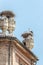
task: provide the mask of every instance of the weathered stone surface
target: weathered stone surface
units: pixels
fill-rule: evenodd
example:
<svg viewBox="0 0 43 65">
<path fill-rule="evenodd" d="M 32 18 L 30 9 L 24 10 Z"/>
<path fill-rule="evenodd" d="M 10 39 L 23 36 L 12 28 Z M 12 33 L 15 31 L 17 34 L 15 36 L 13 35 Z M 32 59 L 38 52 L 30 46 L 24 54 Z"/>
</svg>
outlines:
<svg viewBox="0 0 43 65">
<path fill-rule="evenodd" d="M 8 47 L 4 46 L 6 45 L 2 43 L 1 45 L 0 43 L 0 65 L 8 65 Z"/>
<path fill-rule="evenodd" d="M 18 41 L 13 39 L 15 38 L 4 37 L 6 38 L 2 37 L 0 39 L 0 65 L 21 65 L 19 64 L 27 65 L 31 65 L 31 58 L 32 57 L 33 58 L 29 53 L 30 57 L 31 56 L 30 58 L 29 56 L 25 53 L 27 53 L 25 49 L 23 48 L 17 43 L 20 43 L 15 41 Z M 33 63 L 35 62 L 32 61 L 32 64 L 35 65 Z M 21 51 L 21 49 L 22 49 L 22 50 Z"/>
</svg>

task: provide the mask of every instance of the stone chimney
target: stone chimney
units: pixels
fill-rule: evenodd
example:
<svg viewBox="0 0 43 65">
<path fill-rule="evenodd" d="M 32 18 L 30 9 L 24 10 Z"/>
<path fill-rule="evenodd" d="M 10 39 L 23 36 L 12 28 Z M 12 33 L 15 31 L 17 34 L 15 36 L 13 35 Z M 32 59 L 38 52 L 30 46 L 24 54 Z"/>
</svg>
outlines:
<svg viewBox="0 0 43 65">
<path fill-rule="evenodd" d="M 33 34 L 33 31 L 28 31 L 30 32 L 23 33 L 22 36 L 24 38 L 23 43 L 28 49 L 32 49 L 34 46 Z"/>
</svg>

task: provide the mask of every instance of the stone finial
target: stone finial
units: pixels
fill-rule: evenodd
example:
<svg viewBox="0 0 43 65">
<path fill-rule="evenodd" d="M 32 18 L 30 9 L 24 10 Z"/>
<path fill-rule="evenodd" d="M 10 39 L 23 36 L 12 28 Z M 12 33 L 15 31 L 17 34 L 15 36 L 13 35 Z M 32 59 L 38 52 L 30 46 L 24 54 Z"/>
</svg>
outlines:
<svg viewBox="0 0 43 65">
<path fill-rule="evenodd" d="M 32 49 L 34 46 L 33 34 L 33 31 L 28 31 L 30 32 L 26 32 L 22 34 L 23 39 L 24 38 L 23 42 L 26 47 L 30 49 Z"/>
</svg>

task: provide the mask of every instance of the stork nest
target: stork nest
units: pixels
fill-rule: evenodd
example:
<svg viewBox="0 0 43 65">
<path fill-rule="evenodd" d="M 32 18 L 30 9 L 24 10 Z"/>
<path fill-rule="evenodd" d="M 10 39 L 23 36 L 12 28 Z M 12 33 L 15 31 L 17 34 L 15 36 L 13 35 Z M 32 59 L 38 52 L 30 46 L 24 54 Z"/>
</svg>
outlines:
<svg viewBox="0 0 43 65">
<path fill-rule="evenodd" d="M 10 17 L 14 17 L 16 15 L 11 11 L 2 11 L 0 14 L 0 16 L 4 16 L 3 15 L 9 18 Z"/>
<path fill-rule="evenodd" d="M 21 35 L 23 36 L 21 37 L 26 38 L 30 35 L 32 36 L 32 34 L 30 33 L 25 33 Z"/>
</svg>

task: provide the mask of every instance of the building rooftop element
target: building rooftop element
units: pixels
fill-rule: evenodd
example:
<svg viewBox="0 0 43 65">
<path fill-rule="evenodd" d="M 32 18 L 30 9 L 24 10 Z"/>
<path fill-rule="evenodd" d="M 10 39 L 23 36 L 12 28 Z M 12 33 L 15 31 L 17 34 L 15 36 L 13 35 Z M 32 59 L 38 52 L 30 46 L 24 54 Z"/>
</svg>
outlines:
<svg viewBox="0 0 43 65">
<path fill-rule="evenodd" d="M 24 38 L 23 43 L 27 48 L 31 50 L 34 46 L 34 42 L 33 35 L 33 31 L 28 31 L 30 32 L 23 33 L 22 36 Z"/>
<path fill-rule="evenodd" d="M 2 11 L 0 14 L 0 30 L 2 30 L 2 35 L 4 35 L 8 34 L 13 36 L 13 32 L 15 29 L 15 22 L 14 18 L 15 14 L 13 12 L 9 11 Z M 8 33 L 7 34 L 7 32 L 8 32 Z"/>
<path fill-rule="evenodd" d="M 17 46 L 21 47 L 20 48 L 23 52 L 24 53 L 28 55 L 28 58 L 30 56 L 27 54 L 30 54 L 31 57 L 32 55 L 31 60 L 35 61 L 35 62 L 39 60 L 37 56 L 29 49 L 25 46 L 24 46 L 22 42 L 21 42 L 15 37 L 3 36 L 4 37 L 0 37 L 0 43 L 2 41 L 6 41 L 4 40 L 9 41 L 10 41 L 17 45 Z M 25 49 L 26 51 L 26 52 L 22 50 Z M 15 43 L 15 42 L 16 42 L 17 43 Z"/>
</svg>

